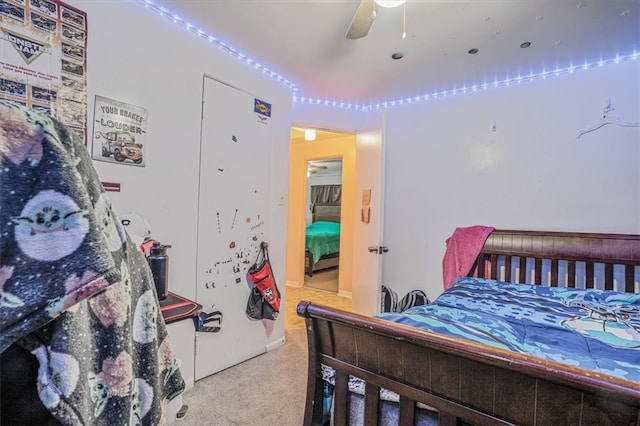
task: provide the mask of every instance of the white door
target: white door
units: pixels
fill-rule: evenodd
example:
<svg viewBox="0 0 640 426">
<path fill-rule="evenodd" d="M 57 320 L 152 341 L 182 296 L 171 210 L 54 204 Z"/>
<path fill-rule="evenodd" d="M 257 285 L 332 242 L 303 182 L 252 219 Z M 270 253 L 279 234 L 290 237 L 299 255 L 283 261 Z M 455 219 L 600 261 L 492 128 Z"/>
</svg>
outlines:
<svg viewBox="0 0 640 426">
<path fill-rule="evenodd" d="M 366 315 L 370 315 L 379 312 L 382 263 L 383 253 L 386 249 L 382 241 L 384 180 L 384 149 L 383 144 L 384 112 L 370 118 L 368 123 L 356 134 L 356 221 L 354 229 L 353 275 L 352 292 L 352 311 Z"/>
<path fill-rule="evenodd" d="M 204 77 L 199 191 L 196 301 L 203 305 L 203 312 L 222 311 L 223 318 L 218 332 L 196 332 L 195 380 L 202 378 L 265 352 L 267 339 L 264 322 L 249 320 L 245 313 L 246 303 L 250 292 L 246 280 L 247 269 L 255 260 L 261 241 L 268 241 L 270 171 L 271 145 L 270 105 L 262 99 L 213 79 Z M 216 327 L 219 323 L 211 322 L 204 326 Z"/>
</svg>

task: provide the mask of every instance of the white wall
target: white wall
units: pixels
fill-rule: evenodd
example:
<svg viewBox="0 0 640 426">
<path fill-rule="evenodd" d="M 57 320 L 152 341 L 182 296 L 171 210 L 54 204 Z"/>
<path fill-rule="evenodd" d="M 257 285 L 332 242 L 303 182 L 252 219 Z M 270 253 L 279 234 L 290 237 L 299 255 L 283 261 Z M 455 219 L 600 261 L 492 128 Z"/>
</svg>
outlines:
<svg viewBox="0 0 640 426">
<path fill-rule="evenodd" d="M 284 283 L 284 271 L 287 212 L 289 138 L 291 118 L 291 93 L 285 87 L 148 9 L 136 1 L 71 1 L 70 4 L 88 13 L 88 65 L 89 135 L 92 131 L 93 99 L 96 94 L 148 108 L 149 114 L 145 168 L 116 165 L 95 161 L 94 165 L 103 181 L 122 182 L 122 193 L 109 193 L 116 211 L 121 214 L 132 210 L 148 219 L 155 239 L 173 246 L 170 250 L 170 290 L 189 298 L 194 298 L 196 291 L 196 257 L 198 178 L 203 75 L 207 74 L 272 102 L 273 149 L 271 161 L 279 163 L 272 170 L 272 194 L 270 234 L 270 254 L 278 282 Z M 283 325 L 280 319 L 270 340 L 276 340 L 283 336 Z M 278 201 L 280 196 L 286 197 L 284 201 Z"/>
<path fill-rule="evenodd" d="M 340 185 L 342 182 L 342 175 L 341 171 L 332 172 L 312 174 L 308 177 L 308 187 L 314 186 L 325 185 Z"/>
<path fill-rule="evenodd" d="M 312 174 L 308 177 L 307 181 L 306 198 L 306 207 L 307 205 L 306 214 L 306 224 L 309 225 L 313 222 L 313 216 L 312 212 L 310 208 L 311 202 L 311 186 L 328 185 L 342 185 L 342 175 L 341 171 L 335 171 L 333 172 L 319 172 L 316 174 Z"/>
<path fill-rule="evenodd" d="M 343 109 L 321 104 L 302 103 L 295 100 L 292 112 L 293 116 L 292 120 L 298 127 L 311 127 L 335 131 L 339 132 L 354 133 L 361 128 L 366 121 L 368 113 L 360 110 L 350 109 Z"/>
<path fill-rule="evenodd" d="M 640 233 L 640 146 L 638 129 L 607 127 L 576 140 L 576 132 L 592 124 L 601 112 L 605 98 L 610 98 L 619 116 L 627 121 L 640 121 L 638 62 L 629 62 L 518 85 L 392 108 L 388 112 L 386 134 L 387 158 L 385 228 L 384 243 L 391 249 L 384 259 L 383 282 L 405 290 L 423 287 L 433 299 L 441 290 L 441 263 L 445 240 L 457 225 L 487 224 L 502 228 L 543 229 Z M 171 290 L 190 298 L 195 296 L 196 211 L 202 75 L 206 73 L 274 102 L 274 130 L 273 175 L 272 235 L 271 256 L 277 274 L 283 276 L 286 227 L 286 203 L 275 201 L 288 193 L 289 126 L 292 121 L 345 132 L 359 129 L 367 116 L 361 112 L 298 103 L 292 112 L 289 90 L 150 11 L 137 1 L 93 2 L 74 0 L 69 3 L 87 12 L 89 29 L 88 72 L 89 117 L 92 121 L 93 97 L 96 93 L 150 109 L 146 169 L 94 162 L 102 180 L 122 182 L 122 193 L 111 193 L 117 212 L 135 211 L 150 220 L 155 238 L 171 245 Z M 491 121 L 496 120 L 497 132 L 490 131 Z"/>
<path fill-rule="evenodd" d="M 386 134 L 386 177 L 384 243 L 391 250 L 384 256 L 383 281 L 402 294 L 414 288 L 422 288 L 434 299 L 443 289 L 441 265 L 446 240 L 457 226 L 488 225 L 504 229 L 518 229 L 626 233 L 640 233 L 640 128 L 607 126 L 576 139 L 577 132 L 594 124 L 603 112 L 604 102 L 608 97 L 615 108 L 614 114 L 626 121 L 640 122 L 640 63 L 633 61 L 522 84 L 454 96 L 388 110 Z M 491 131 L 491 122 L 496 121 L 496 132 Z"/>
</svg>

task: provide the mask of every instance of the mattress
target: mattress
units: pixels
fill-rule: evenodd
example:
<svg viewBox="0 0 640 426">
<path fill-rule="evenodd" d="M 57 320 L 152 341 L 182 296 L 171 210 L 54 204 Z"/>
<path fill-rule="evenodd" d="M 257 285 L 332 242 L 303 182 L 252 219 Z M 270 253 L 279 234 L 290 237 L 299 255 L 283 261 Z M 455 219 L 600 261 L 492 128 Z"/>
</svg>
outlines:
<svg viewBox="0 0 640 426">
<path fill-rule="evenodd" d="M 325 255 L 339 252 L 340 246 L 340 223 L 324 221 L 317 221 L 308 226 L 306 230 L 305 245 L 312 255 L 314 263 L 317 263 L 320 258 Z"/>
<path fill-rule="evenodd" d="M 382 319 L 440 333 L 456 336 L 484 344 L 570 365 L 640 383 L 640 294 L 592 289 L 579 289 L 508 283 L 492 280 L 472 278 L 461 278 L 431 304 L 414 307 L 401 313 L 382 313 L 375 316 Z"/>
</svg>

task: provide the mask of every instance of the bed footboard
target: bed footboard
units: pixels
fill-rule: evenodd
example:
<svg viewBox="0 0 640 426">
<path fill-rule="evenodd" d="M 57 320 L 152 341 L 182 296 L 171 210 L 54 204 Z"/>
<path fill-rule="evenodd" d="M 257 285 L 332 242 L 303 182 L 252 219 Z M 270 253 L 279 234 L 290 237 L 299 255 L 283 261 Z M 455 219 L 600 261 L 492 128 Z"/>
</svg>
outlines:
<svg viewBox="0 0 640 426">
<path fill-rule="evenodd" d="M 322 256 L 318 262 L 314 263 L 313 260 L 313 256 L 309 250 L 305 250 L 305 274 L 311 277 L 314 272 L 338 266 L 339 264 L 339 252 L 334 253 Z"/>
<path fill-rule="evenodd" d="M 400 396 L 398 425 L 414 424 L 417 401 L 437 409 L 440 425 L 455 425 L 460 420 L 479 425 L 564 425 L 585 424 L 640 425 L 640 384 L 602 375 L 573 367 L 481 345 L 455 338 L 432 333 L 302 301 L 297 306 L 297 314 L 305 318 L 309 349 L 308 387 L 304 421 L 305 425 L 323 424 L 323 384 L 320 365 L 324 364 L 335 369 L 334 424 L 348 425 L 349 402 L 348 379 L 350 374 L 366 381 L 364 424 L 371 425 L 379 424 L 379 388 L 391 390 Z"/>
</svg>

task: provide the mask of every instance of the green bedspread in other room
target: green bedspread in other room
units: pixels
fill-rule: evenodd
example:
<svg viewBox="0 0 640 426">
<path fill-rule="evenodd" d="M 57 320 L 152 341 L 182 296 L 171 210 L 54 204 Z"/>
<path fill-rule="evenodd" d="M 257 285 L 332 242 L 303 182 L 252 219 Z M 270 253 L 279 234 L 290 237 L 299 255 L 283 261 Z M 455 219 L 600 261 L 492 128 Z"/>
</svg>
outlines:
<svg viewBox="0 0 640 426">
<path fill-rule="evenodd" d="M 328 254 L 339 252 L 340 244 L 340 223 L 321 221 L 317 221 L 307 227 L 306 232 L 305 246 L 311 253 L 313 257 L 313 262 L 317 263 L 321 256 Z"/>
</svg>

